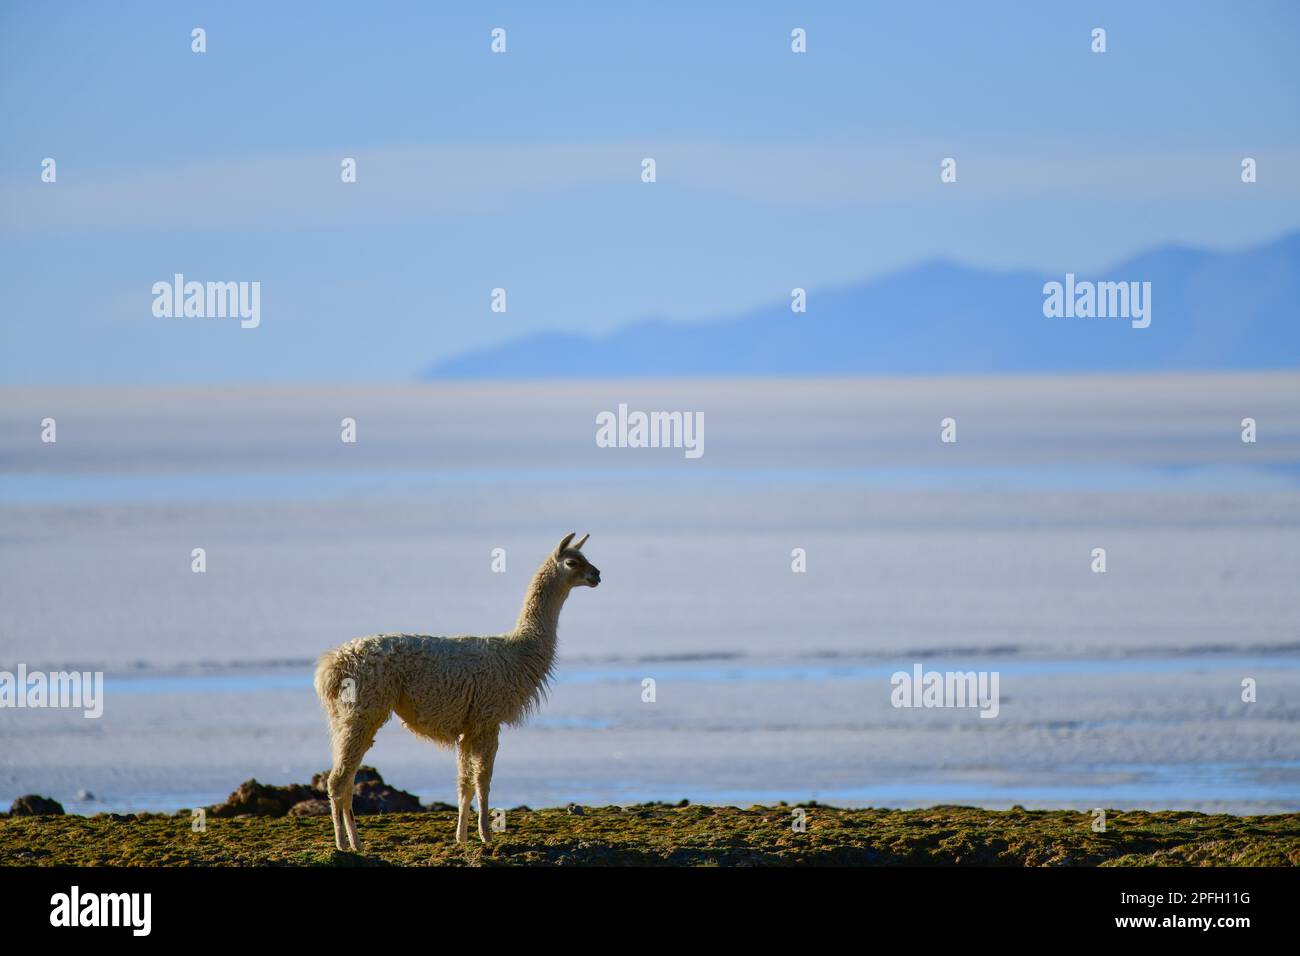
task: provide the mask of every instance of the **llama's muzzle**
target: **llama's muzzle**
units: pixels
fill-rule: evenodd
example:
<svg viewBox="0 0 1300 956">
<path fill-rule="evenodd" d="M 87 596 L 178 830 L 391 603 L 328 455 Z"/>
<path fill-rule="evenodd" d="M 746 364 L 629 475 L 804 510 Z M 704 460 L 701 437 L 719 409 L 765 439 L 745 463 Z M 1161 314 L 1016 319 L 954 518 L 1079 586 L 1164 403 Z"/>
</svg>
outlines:
<svg viewBox="0 0 1300 956">
<path fill-rule="evenodd" d="M 587 571 L 585 576 L 586 582 L 589 586 L 594 587 L 598 586 L 600 583 L 600 574 L 599 570 L 591 566 Z"/>
</svg>

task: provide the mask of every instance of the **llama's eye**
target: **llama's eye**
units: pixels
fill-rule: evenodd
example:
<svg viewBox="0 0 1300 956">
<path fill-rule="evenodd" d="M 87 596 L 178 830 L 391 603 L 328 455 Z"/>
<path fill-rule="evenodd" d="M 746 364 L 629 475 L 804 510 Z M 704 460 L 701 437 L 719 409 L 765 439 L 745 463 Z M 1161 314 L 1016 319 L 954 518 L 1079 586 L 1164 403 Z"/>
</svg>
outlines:
<svg viewBox="0 0 1300 956">
<path fill-rule="evenodd" d="M 565 561 L 566 566 L 570 568 L 576 567 L 576 561 L 572 559 L 569 559 Z"/>
</svg>

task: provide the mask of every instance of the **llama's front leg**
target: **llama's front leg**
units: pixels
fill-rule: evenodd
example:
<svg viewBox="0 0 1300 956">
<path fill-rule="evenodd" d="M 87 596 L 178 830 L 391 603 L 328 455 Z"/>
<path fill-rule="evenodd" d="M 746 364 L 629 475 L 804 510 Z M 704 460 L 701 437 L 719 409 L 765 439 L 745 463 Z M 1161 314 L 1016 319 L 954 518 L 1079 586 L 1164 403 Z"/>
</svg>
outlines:
<svg viewBox="0 0 1300 956">
<path fill-rule="evenodd" d="M 478 827 L 480 838 L 484 843 L 491 843 L 491 833 L 489 819 L 490 810 L 489 795 L 491 779 L 498 745 L 498 732 L 495 728 L 489 736 L 479 741 L 472 754 L 476 793 L 478 805 Z"/>
<path fill-rule="evenodd" d="M 463 734 L 457 743 L 457 772 L 458 818 L 456 836 L 456 842 L 463 843 L 467 840 L 470 806 L 473 793 L 473 775 L 469 750 L 469 744 Z"/>
</svg>

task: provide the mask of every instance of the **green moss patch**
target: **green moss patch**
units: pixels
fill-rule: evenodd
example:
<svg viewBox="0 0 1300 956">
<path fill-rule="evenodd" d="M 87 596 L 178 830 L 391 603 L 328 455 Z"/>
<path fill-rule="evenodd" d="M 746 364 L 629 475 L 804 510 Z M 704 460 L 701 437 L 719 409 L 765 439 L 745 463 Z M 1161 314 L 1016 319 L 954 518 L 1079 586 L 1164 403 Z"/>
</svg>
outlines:
<svg viewBox="0 0 1300 956">
<path fill-rule="evenodd" d="M 446 811 L 385 814 L 358 818 L 365 849 L 362 854 L 340 853 L 333 848 L 332 827 L 328 816 L 208 818 L 206 832 L 192 832 L 189 813 L 112 819 L 108 815 L 0 818 L 0 865 L 295 866 L 631 865 L 944 865 L 1073 866 L 1300 865 L 1300 814 L 1248 817 L 1177 812 L 1107 812 L 1107 833 L 1092 832 L 1092 814 L 1069 811 L 994 811 L 950 806 L 908 811 L 806 807 L 806 832 L 794 832 L 790 807 L 654 806 L 506 811 L 506 829 L 486 848 L 476 838 L 465 847 L 454 843 L 455 813 Z"/>
</svg>

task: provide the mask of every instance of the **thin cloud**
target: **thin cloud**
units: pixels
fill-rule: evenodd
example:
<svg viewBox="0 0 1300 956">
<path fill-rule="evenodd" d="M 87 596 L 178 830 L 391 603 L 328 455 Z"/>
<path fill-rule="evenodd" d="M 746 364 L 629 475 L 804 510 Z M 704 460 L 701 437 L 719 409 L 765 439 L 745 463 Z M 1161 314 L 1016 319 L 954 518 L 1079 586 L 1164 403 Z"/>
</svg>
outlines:
<svg viewBox="0 0 1300 956">
<path fill-rule="evenodd" d="M 497 213 L 531 203 L 544 203 L 599 186 L 682 189 L 759 204 L 868 204 L 931 199 L 1011 202 L 1044 196 L 1191 200 L 1240 191 L 1239 158 L 1222 152 L 1090 153 L 1081 156 L 1076 149 L 1013 149 L 985 146 L 790 146 L 736 143 L 577 143 L 498 144 L 347 150 L 244 159 L 222 159 L 175 168 L 86 169 L 61 164 L 57 185 L 33 181 L 0 190 L 0 229 L 11 232 L 160 227 L 252 226 L 283 227 L 413 220 Z M 1257 153 L 1262 173 L 1255 188 L 1275 199 L 1300 198 L 1300 150 Z M 958 160 L 958 182 L 946 186 L 939 181 L 939 162 L 949 155 Z M 658 181 L 651 187 L 640 183 L 641 160 L 648 155 L 656 160 Z M 358 183 L 343 185 L 339 166 L 345 155 L 358 161 Z"/>
</svg>

